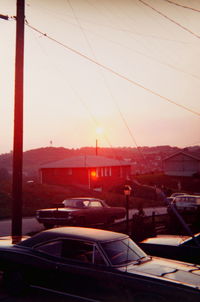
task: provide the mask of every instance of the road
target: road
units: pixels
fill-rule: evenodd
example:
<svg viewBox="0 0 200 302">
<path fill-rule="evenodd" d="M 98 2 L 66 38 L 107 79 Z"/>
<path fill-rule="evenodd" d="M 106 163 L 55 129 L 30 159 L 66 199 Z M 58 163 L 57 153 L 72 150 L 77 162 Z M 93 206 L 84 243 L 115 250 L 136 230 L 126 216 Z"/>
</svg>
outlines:
<svg viewBox="0 0 200 302">
<path fill-rule="evenodd" d="M 22 225 L 22 235 L 26 235 L 32 233 L 38 232 L 44 229 L 42 224 L 38 223 L 38 222 L 35 217 L 26 217 L 28 218 L 23 218 Z M 9 219 L 7 220 L 1 220 L 0 223 L 0 236 L 7 236 L 11 235 L 11 220 Z M 153 211 L 157 215 L 166 214 L 167 212 L 166 207 L 155 207 L 150 208 L 145 208 L 144 211 L 146 216 L 151 216 Z M 132 209 L 130 210 L 129 211 L 129 218 L 131 219 L 133 215 L 133 214 L 137 213 L 137 210 L 136 209 Z M 121 221 L 123 220 L 119 220 L 117 221 Z"/>
</svg>

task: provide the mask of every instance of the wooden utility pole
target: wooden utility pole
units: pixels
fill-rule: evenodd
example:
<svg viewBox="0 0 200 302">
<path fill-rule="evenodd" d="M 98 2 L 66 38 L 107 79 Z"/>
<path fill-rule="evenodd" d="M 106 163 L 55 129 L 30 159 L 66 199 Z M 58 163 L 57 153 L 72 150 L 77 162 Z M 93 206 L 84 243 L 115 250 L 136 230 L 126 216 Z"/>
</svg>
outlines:
<svg viewBox="0 0 200 302">
<path fill-rule="evenodd" d="M 24 63 L 24 32 L 25 10 L 25 0 L 17 0 L 16 30 L 16 46 L 15 69 L 15 92 L 14 115 L 14 132 L 13 155 L 13 172 L 12 195 L 12 236 L 22 236 L 22 182 L 23 174 L 22 176 L 23 156 L 23 85 Z"/>
</svg>

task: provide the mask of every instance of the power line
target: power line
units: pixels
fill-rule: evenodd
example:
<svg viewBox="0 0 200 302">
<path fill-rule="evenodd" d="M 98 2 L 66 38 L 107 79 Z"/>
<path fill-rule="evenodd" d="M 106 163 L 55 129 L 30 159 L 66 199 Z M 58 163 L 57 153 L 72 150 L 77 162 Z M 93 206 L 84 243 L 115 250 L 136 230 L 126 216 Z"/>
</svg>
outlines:
<svg viewBox="0 0 200 302">
<path fill-rule="evenodd" d="M 26 21 L 26 25 L 30 28 L 35 31 L 52 41 L 56 43 L 74 53 L 80 56 L 98 66 L 108 71 L 118 77 L 134 85 L 139 87 L 148 92 L 164 100 L 181 108 L 185 110 L 198 116 L 200 116 L 200 112 L 198 112 L 189 108 L 170 99 L 148 88 L 137 82 L 132 80 L 116 71 L 109 67 L 101 63 L 94 60 L 80 52 L 63 43 L 58 41 L 45 33 L 32 26 Z"/>
<path fill-rule="evenodd" d="M 127 122 L 118 105 L 111 91 L 107 81 L 103 73 L 99 69 L 100 75 L 101 75 L 104 82 L 106 88 L 118 110 L 121 118 L 125 125 L 138 151 L 143 159 L 145 160 L 145 159 L 142 153 L 138 148 L 138 146 L 136 140 L 133 135 L 131 130 L 129 127 Z M 90 50 L 94 60 L 97 60 L 97 58 L 94 50 L 88 38 L 80 21 L 70 0 L 67 0 L 69 5 L 71 9 L 75 19 L 80 29 L 87 44 Z M 104 136 L 106 140 L 109 144 L 115 153 L 115 152 L 106 135 L 104 135 Z M 96 124 L 98 124 L 96 119 L 93 117 L 94 120 Z"/>
<path fill-rule="evenodd" d="M 148 165 L 149 164 L 145 162 L 144 154 L 143 156 L 142 152 L 138 149 L 138 145 L 134 136 L 121 110 L 120 109 L 119 105 L 118 105 L 112 92 L 104 75 L 102 71 L 101 73 L 99 69 L 99 71 L 100 73 L 104 82 L 105 86 L 113 101 L 113 102 L 117 108 L 121 118 L 124 124 L 127 129 L 130 136 L 137 149 L 145 163 Z M 94 59 L 97 60 L 97 58 L 94 50 L 82 26 L 80 21 L 79 20 L 78 16 L 77 16 L 73 7 L 70 0 L 68 0 L 69 5 L 76 20 L 77 24 L 78 24 L 83 35 L 89 47 Z"/>
<path fill-rule="evenodd" d="M 200 10 L 198 9 L 183 5 L 169 0 L 163 0 L 169 3 L 183 8 L 192 10 L 193 11 L 200 12 Z"/>
<path fill-rule="evenodd" d="M 188 32 L 197 38 L 200 39 L 200 35 L 197 34 L 192 31 L 186 27 L 174 20 L 169 17 L 160 11 L 149 4 L 142 0 L 137 0 L 140 2 L 144 5 L 150 8 L 155 11 L 159 14 L 165 18 L 178 26 L 184 30 Z"/>
</svg>

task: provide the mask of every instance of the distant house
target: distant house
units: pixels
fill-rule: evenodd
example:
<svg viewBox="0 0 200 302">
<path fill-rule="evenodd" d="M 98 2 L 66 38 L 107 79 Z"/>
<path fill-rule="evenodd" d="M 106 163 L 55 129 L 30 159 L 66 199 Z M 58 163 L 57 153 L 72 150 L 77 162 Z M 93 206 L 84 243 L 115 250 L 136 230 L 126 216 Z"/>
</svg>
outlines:
<svg viewBox="0 0 200 302">
<path fill-rule="evenodd" d="M 186 151 L 179 151 L 163 160 L 163 166 L 164 172 L 166 175 L 183 176 L 191 176 L 195 174 L 196 173 L 200 173 L 200 154 L 190 153 Z"/>
<path fill-rule="evenodd" d="M 129 178 L 130 174 L 130 163 L 105 157 L 99 156 L 77 156 L 54 162 L 45 165 L 41 167 L 40 172 L 41 181 L 42 183 L 58 185 L 80 185 L 84 186 L 88 188 L 106 188 L 124 181 Z"/>
</svg>

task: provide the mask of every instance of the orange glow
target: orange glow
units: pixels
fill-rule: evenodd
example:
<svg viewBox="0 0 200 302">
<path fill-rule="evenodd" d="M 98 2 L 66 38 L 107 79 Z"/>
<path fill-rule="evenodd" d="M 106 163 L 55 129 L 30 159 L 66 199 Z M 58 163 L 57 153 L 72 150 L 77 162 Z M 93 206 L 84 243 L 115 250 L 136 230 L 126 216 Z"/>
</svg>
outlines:
<svg viewBox="0 0 200 302">
<path fill-rule="evenodd" d="M 91 171 L 90 173 L 91 177 L 96 177 L 97 175 L 96 176 L 96 171 Z"/>
</svg>

